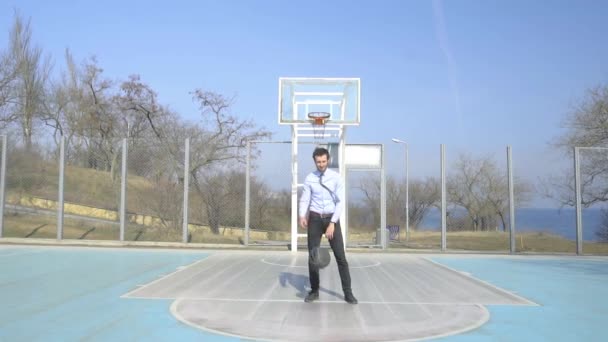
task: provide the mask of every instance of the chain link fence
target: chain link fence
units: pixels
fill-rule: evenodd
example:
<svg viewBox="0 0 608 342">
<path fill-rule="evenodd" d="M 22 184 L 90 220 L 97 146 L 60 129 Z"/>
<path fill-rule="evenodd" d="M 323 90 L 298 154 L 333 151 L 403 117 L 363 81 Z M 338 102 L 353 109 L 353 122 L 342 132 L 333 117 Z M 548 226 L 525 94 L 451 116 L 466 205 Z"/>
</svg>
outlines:
<svg viewBox="0 0 608 342">
<path fill-rule="evenodd" d="M 56 201 L 58 194 L 58 160 L 56 155 L 46 155 L 39 146 L 34 145 L 29 150 L 23 147 L 12 144 L 10 140 L 4 138 L 2 151 L 7 154 L 2 159 L 7 163 L 1 167 L 6 171 L 2 176 L 4 180 L 4 211 L 2 237 L 32 238 L 57 238 L 57 206 Z"/>
<path fill-rule="evenodd" d="M 127 219 L 125 239 L 133 241 L 157 241 L 178 242 L 182 241 L 183 217 L 183 204 L 184 184 L 183 179 L 184 141 L 174 141 L 161 143 L 156 140 L 147 140 L 131 140 L 127 150 L 126 215 Z"/>
<path fill-rule="evenodd" d="M 509 220 L 509 202 L 507 156 L 506 149 L 492 151 L 479 155 L 474 155 L 461 148 L 446 149 L 446 189 L 447 193 L 446 224 L 446 248 L 453 250 L 478 250 L 504 252 L 508 251 L 510 247 Z"/>
<path fill-rule="evenodd" d="M 567 204 L 574 196 L 574 174 L 572 157 L 564 159 L 563 155 L 552 155 L 551 151 L 531 149 L 526 156 L 519 157 L 514 151 L 514 162 L 513 171 L 516 185 L 523 182 L 531 191 L 519 196 L 515 192 L 515 234 L 514 239 L 516 253 L 576 253 L 576 242 L 572 237 L 576 230 L 575 210 L 573 206 Z M 539 208 L 530 205 L 534 197 L 547 199 L 546 204 Z M 557 168 L 552 165 L 561 165 L 563 167 Z M 565 188 L 570 190 L 564 192 Z M 537 172 L 532 171 L 537 168 Z"/>
<path fill-rule="evenodd" d="M 62 238 L 68 239 L 91 240 L 116 240 L 120 239 L 117 213 L 120 205 L 120 156 L 122 147 L 120 141 L 108 142 L 104 149 L 98 145 L 84 150 L 82 140 L 78 137 L 73 137 L 70 141 L 66 141 L 64 145 L 65 154 L 63 187 L 64 211 L 64 226 L 62 230 Z M 57 196 L 46 196 L 49 201 Z"/>
<path fill-rule="evenodd" d="M 4 137 L 2 149 L 2 190 L 3 202 L 1 237 L 85 240 L 107 240 L 227 244 L 287 245 L 291 240 L 291 143 L 253 143 L 249 185 L 250 199 L 246 199 L 247 169 L 244 159 L 210 166 L 201 161 L 200 148 L 189 146 L 189 141 L 156 142 L 152 139 L 117 140 L 96 145 L 80 137 L 66 138 L 62 155 L 60 147 L 33 145 L 27 149 Z M 405 178 L 387 176 L 386 198 L 388 247 L 400 249 L 463 250 L 529 253 L 567 253 L 608 254 L 608 221 L 605 206 L 608 183 L 608 152 L 602 148 L 580 148 L 578 168 L 547 169 L 545 173 L 532 174 L 527 166 L 535 160 L 518 159 L 514 153 L 513 198 L 509 194 L 509 171 L 505 149 L 475 154 L 465 150 L 445 150 L 445 223 L 441 211 L 441 153 L 435 148 L 434 152 L 412 150 L 412 160 L 418 159 L 417 154 L 424 155 L 425 164 L 413 164 L 412 169 L 422 168 L 430 170 L 425 177 L 415 176 L 407 180 L 409 195 L 409 235 L 405 228 Z M 350 246 L 379 246 L 380 214 L 379 171 L 348 171 L 347 176 L 347 240 Z M 299 149 L 298 165 L 299 185 L 314 167 L 311 157 L 314 146 L 303 144 Z M 551 197 L 557 205 L 540 208 L 528 207 L 534 197 Z M 577 229 L 575 170 L 579 171 L 580 230 Z M 305 230 L 298 228 L 299 244 L 306 245 Z M 514 203 L 514 222 L 511 222 L 510 200 Z M 245 233 L 249 211 L 249 236 Z"/>
<path fill-rule="evenodd" d="M 409 158 L 408 163 L 409 175 L 416 174 L 425 176 L 410 176 L 406 179 L 405 170 L 401 171 L 391 187 L 391 177 L 388 178 L 387 191 L 387 220 L 389 225 L 399 224 L 399 241 L 391 241 L 390 246 L 394 248 L 437 250 L 441 248 L 441 219 L 440 160 L 439 149 L 434 145 L 422 145 L 415 148 L 408 149 Z M 405 200 L 406 186 L 408 191 L 408 207 L 407 214 L 409 218 L 406 226 L 406 213 Z M 399 164 L 404 164 L 405 158 L 398 160 Z"/>
<path fill-rule="evenodd" d="M 578 200 L 580 211 L 580 234 L 577 238 L 578 231 L 567 228 L 567 234 L 569 239 L 580 240 L 580 246 L 576 247 L 581 249 L 588 254 L 608 254 L 606 247 L 608 247 L 608 213 L 605 202 L 608 200 L 607 192 L 608 186 L 608 148 L 590 147 L 577 148 L 579 161 L 578 166 L 575 170 L 579 177 L 575 173 L 575 179 L 580 179 L 580 186 L 575 189 L 579 196 L 575 196 Z M 576 214 L 574 220 L 576 223 Z"/>
<path fill-rule="evenodd" d="M 348 170 L 345 185 L 346 190 L 348 207 L 347 212 L 348 217 L 347 222 L 347 244 L 351 247 L 377 247 L 382 246 L 381 231 L 381 172 L 373 170 Z"/>
<path fill-rule="evenodd" d="M 292 182 L 291 177 L 291 150 L 292 146 L 290 142 L 252 142 L 250 146 L 255 153 L 250 154 L 249 187 L 250 198 L 245 202 L 249 204 L 249 238 L 248 243 L 254 245 L 286 245 L 290 243 L 291 233 Z M 305 234 L 301 230 L 299 234 Z"/>
</svg>

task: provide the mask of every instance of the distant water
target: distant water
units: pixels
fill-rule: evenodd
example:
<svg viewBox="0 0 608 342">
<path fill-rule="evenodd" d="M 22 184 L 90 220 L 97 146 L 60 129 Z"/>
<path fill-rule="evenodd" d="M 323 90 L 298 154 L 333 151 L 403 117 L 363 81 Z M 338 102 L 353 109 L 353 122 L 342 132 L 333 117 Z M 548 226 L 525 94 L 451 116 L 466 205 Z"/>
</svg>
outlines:
<svg viewBox="0 0 608 342">
<path fill-rule="evenodd" d="M 572 208 L 555 209 L 551 208 L 524 208 L 515 210 L 515 225 L 516 231 L 535 232 L 546 232 L 555 234 L 571 240 L 576 240 L 576 211 Z M 601 220 L 602 214 L 600 209 L 582 209 L 583 236 L 583 240 L 588 241 L 594 241 L 598 240 L 596 233 L 601 228 Z M 435 230 L 440 229 L 441 225 L 440 210 L 431 210 L 421 224 L 421 229 L 426 230 Z"/>
</svg>

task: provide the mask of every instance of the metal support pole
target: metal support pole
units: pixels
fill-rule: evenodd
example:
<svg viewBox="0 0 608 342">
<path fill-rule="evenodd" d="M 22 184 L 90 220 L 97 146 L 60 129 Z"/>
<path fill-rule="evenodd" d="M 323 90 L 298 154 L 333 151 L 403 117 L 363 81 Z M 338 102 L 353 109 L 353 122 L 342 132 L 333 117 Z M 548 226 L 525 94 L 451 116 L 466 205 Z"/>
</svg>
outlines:
<svg viewBox="0 0 608 342">
<path fill-rule="evenodd" d="M 189 219 L 188 221 L 189 197 L 189 171 L 190 166 L 189 162 L 190 152 L 190 147 L 189 138 L 186 138 L 185 141 L 184 164 L 184 177 L 183 182 L 184 186 L 183 201 L 183 222 L 182 243 L 188 243 L 188 227 Z"/>
<path fill-rule="evenodd" d="M 388 241 L 386 231 L 387 231 L 386 226 L 386 186 L 385 167 L 384 169 L 385 162 L 384 149 L 384 145 L 381 145 L 381 151 L 382 155 L 381 160 L 381 215 L 381 223 L 380 221 L 381 231 L 382 249 L 386 249 L 388 245 Z"/>
<path fill-rule="evenodd" d="M 122 154 L 121 177 L 121 189 L 120 212 L 120 241 L 124 241 L 126 220 L 126 195 L 127 173 L 127 155 L 128 151 L 127 140 L 125 137 L 122 141 Z"/>
<path fill-rule="evenodd" d="M 514 184 L 513 180 L 512 159 L 512 151 L 511 146 L 507 146 L 507 166 L 508 180 L 509 202 L 509 213 L 510 217 L 509 222 L 510 246 L 510 253 L 512 254 L 516 253 L 515 225 L 515 217 L 514 194 Z"/>
<path fill-rule="evenodd" d="M 441 143 L 440 148 L 440 155 L 441 163 L 440 161 L 441 185 L 441 251 L 445 251 L 447 246 L 446 232 L 447 216 L 446 186 L 445 158 L 445 145 Z"/>
<path fill-rule="evenodd" d="M 405 143 L 405 160 L 406 164 L 405 169 L 405 179 L 406 183 L 405 196 L 405 203 L 406 225 L 406 243 L 409 243 L 410 236 L 409 221 L 409 144 Z"/>
<path fill-rule="evenodd" d="M 244 236 L 243 238 L 245 247 L 249 245 L 250 221 L 250 202 L 251 204 L 250 198 L 251 194 L 250 193 L 250 175 L 251 159 L 250 161 L 251 155 L 251 143 L 252 142 L 248 141 L 246 147 L 246 185 L 245 190 L 246 194 L 245 203 L 245 223 Z"/>
<path fill-rule="evenodd" d="M 60 142 L 59 170 L 58 191 L 57 218 L 57 239 L 60 240 L 63 238 L 64 210 L 64 177 L 65 155 L 65 137 L 61 135 Z"/>
<path fill-rule="evenodd" d="M 581 191 L 580 166 L 580 162 L 579 157 L 580 147 L 574 147 L 574 158 L 575 180 L 575 192 L 576 204 L 575 202 L 576 210 L 576 254 L 580 256 L 583 252 L 582 237 L 582 221 L 581 204 L 582 200 Z"/>
<path fill-rule="evenodd" d="M 346 166 L 346 127 L 341 125 L 339 133 L 339 171 L 343 186 L 345 192 L 337 195 L 344 199 L 343 204 L 343 208 L 342 213 L 340 219 L 341 232 L 343 237 L 343 246 L 345 251 L 349 240 L 348 225 L 347 210 L 344 210 L 344 208 L 348 207 L 348 201 L 346 195 L 346 181 L 348 174 L 348 170 Z"/>
<path fill-rule="evenodd" d="M 5 192 L 6 166 L 7 140 L 7 136 L 3 134 L 2 139 L 2 152 L 0 170 L 0 238 L 3 237 L 4 217 L 5 196 Z"/>
<path fill-rule="evenodd" d="M 292 183 L 291 216 L 291 250 L 292 254 L 296 254 L 298 247 L 298 199 L 298 162 L 298 145 L 297 124 L 292 125 L 292 126 Z"/>
<path fill-rule="evenodd" d="M 344 217 L 343 222 L 341 218 L 341 222 L 342 230 L 345 233 L 343 237 L 345 242 L 347 237 L 348 239 L 349 229 L 349 206 L 347 202 L 347 200 L 349 197 L 349 188 L 350 187 L 346 186 L 346 182 L 345 180 L 344 193 L 344 198 L 345 200 L 343 209 Z M 348 177 L 349 169 L 347 168 L 343 171 L 346 172 L 346 177 Z M 344 243 L 344 247 L 346 251 L 346 243 Z"/>
<path fill-rule="evenodd" d="M 405 145 L 405 217 L 406 223 L 405 221 L 406 227 L 406 243 L 409 242 L 410 235 L 409 224 L 409 144 L 405 141 L 396 138 L 392 138 L 393 142 Z"/>
</svg>

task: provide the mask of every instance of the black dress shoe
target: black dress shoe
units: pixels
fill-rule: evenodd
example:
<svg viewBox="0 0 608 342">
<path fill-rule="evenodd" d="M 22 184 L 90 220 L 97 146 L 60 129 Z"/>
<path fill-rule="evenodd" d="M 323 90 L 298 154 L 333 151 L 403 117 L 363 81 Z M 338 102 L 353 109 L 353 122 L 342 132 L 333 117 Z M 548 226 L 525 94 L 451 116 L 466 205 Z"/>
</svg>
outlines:
<svg viewBox="0 0 608 342">
<path fill-rule="evenodd" d="M 308 293 L 308 294 L 305 298 L 305 302 L 309 303 L 314 301 L 318 299 L 319 298 L 319 294 L 318 291 L 312 291 Z"/>
<path fill-rule="evenodd" d="M 354 296 L 351 291 L 351 293 L 346 293 L 344 296 L 345 301 L 350 304 L 358 304 L 358 301 Z"/>
</svg>

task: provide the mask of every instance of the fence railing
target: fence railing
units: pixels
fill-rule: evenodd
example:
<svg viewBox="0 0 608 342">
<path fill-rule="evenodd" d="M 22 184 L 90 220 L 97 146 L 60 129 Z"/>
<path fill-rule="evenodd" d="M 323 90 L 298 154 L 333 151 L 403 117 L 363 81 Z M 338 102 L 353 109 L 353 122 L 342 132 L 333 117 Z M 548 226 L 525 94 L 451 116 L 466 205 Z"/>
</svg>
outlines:
<svg viewBox="0 0 608 342">
<path fill-rule="evenodd" d="M 192 150 L 188 138 L 172 147 L 125 139 L 103 150 L 83 151 L 73 149 L 62 139 L 56 152 L 46 153 L 26 150 L 10 143 L 6 136 L 2 136 L 0 175 L 0 237 L 90 240 L 142 241 L 253 245 L 287 245 L 291 238 L 291 164 L 289 143 L 276 144 L 256 143 L 250 147 L 256 151 L 250 162 L 217 169 L 200 169 L 197 150 Z M 601 206 L 601 190 L 608 188 L 608 170 L 603 163 L 608 159 L 603 148 L 575 148 L 574 165 L 564 183 L 565 198 L 569 192 L 573 207 L 548 209 L 523 207 L 526 197 L 537 196 L 522 176 L 523 172 L 514 172 L 511 148 L 493 153 L 491 158 L 462 157 L 460 153 L 452 153 L 442 144 L 435 158 L 425 157 L 437 173 L 428 177 L 404 181 L 389 175 L 386 194 L 388 248 L 408 250 L 421 249 L 441 251 L 466 250 L 508 253 L 549 252 L 580 254 L 608 254 L 608 219 Z M 378 245 L 380 198 L 378 179 L 359 174 L 347 177 L 348 186 L 356 190 L 349 191 L 347 241 L 369 241 L 369 245 Z M 304 177 L 313 166 L 309 154 L 304 152 L 298 173 Z M 405 209 L 405 184 L 409 184 L 408 212 Z M 410 230 L 398 229 L 406 226 L 406 211 Z"/>
</svg>

